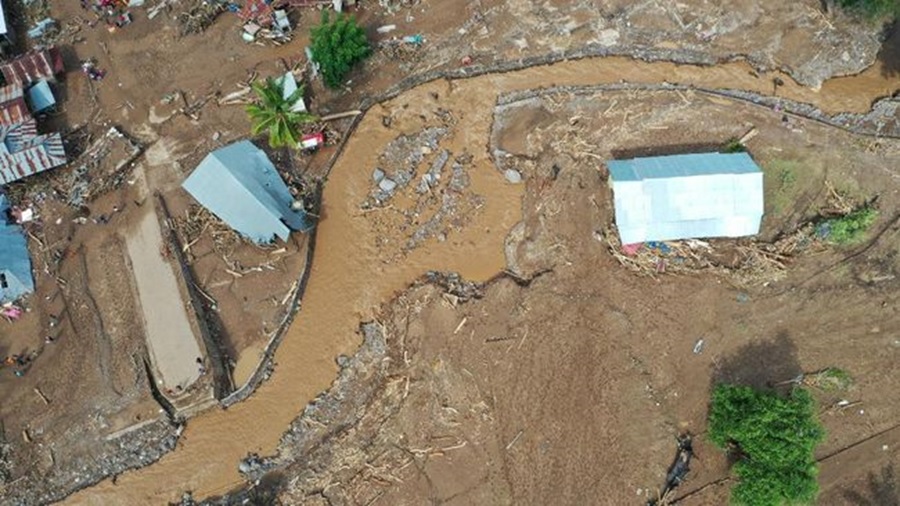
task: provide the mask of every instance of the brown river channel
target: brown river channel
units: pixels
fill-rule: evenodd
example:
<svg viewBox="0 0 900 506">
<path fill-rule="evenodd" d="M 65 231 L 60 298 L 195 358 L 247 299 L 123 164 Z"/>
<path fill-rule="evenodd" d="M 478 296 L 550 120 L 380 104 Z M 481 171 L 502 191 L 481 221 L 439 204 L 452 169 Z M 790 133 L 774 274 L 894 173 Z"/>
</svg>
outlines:
<svg viewBox="0 0 900 506">
<path fill-rule="evenodd" d="M 494 105 L 500 93 L 550 86 L 616 83 L 677 83 L 710 89 L 729 88 L 772 94 L 774 74 L 758 76 L 743 62 L 706 67 L 646 62 L 617 58 L 590 58 L 453 81 L 436 81 L 416 87 L 368 110 L 330 174 L 323 197 L 324 209 L 310 278 L 301 310 L 276 354 L 276 372 L 249 399 L 226 410 L 213 410 L 190 420 L 176 450 L 151 466 L 121 475 L 114 485 L 110 479 L 67 498 L 66 503 L 115 505 L 166 504 L 190 489 L 196 499 L 224 493 L 242 483 L 237 464 L 247 453 L 272 454 L 282 434 L 309 401 L 328 388 L 336 376 L 335 356 L 353 353 L 361 341 L 356 332 L 361 321 L 375 319 L 378 308 L 428 270 L 457 271 L 470 280 L 487 280 L 505 268 L 503 245 L 506 233 L 521 217 L 521 185 L 509 185 L 492 164 L 487 149 Z M 412 133 L 422 127 L 419 116 L 440 107 L 451 111 L 460 123 L 441 145 L 457 153 L 466 149 L 475 156 L 471 189 L 485 198 L 486 203 L 463 230 L 451 234 L 445 242 L 431 241 L 397 261 L 384 262 L 398 253 L 379 248 L 371 222 L 358 208 L 371 188 L 371 174 L 383 146 L 402 132 Z M 819 91 L 800 86 L 785 75 L 779 75 L 785 84 L 777 89 L 779 96 L 815 105 L 827 112 L 866 112 L 875 99 L 892 94 L 900 85 L 900 78 L 884 76 L 878 63 L 857 76 L 829 80 Z M 394 116 L 391 130 L 383 127 L 380 118 L 388 112 Z"/>
</svg>

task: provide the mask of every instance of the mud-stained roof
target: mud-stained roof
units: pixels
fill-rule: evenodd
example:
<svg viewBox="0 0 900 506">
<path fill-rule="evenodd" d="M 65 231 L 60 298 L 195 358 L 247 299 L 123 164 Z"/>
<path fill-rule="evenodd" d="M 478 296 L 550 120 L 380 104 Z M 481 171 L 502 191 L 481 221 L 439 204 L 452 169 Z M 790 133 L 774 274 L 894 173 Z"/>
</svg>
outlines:
<svg viewBox="0 0 900 506">
<path fill-rule="evenodd" d="M 35 120 L 31 119 L 25 122 L 17 125 L 0 125 L 0 184 L 6 184 L 62 165 L 67 162 L 66 155 L 61 135 L 57 133 L 38 135 Z"/>
<path fill-rule="evenodd" d="M 741 237 L 758 233 L 763 212 L 763 173 L 747 153 L 706 153 L 639 158 L 607 162 L 613 187 L 615 206 L 615 219 L 622 244 L 710 237 Z"/>
</svg>

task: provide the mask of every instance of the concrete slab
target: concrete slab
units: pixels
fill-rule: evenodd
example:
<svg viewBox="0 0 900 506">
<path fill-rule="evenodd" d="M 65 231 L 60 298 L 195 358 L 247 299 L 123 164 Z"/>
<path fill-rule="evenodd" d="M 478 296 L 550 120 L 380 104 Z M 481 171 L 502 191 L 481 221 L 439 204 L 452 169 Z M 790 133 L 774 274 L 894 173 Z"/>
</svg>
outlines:
<svg viewBox="0 0 900 506">
<path fill-rule="evenodd" d="M 148 346 L 153 364 L 163 380 L 163 389 L 176 390 L 177 385 L 185 389 L 199 378 L 199 369 L 196 359 L 202 356 L 199 340 L 192 329 L 184 300 L 172 267 L 161 255 L 163 240 L 157 217 L 151 207 L 141 220 L 137 228 L 127 236 L 126 241 L 128 252 L 130 257 L 146 328 Z"/>
</svg>

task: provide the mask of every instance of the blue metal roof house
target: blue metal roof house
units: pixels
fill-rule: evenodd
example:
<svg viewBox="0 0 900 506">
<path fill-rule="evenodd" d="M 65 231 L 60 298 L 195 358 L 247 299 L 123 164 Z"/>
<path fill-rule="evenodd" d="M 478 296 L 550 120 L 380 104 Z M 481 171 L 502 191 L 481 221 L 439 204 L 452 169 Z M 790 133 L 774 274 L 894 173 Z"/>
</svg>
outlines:
<svg viewBox="0 0 900 506">
<path fill-rule="evenodd" d="M 6 195 L 0 194 L 0 303 L 12 302 L 29 293 L 34 292 L 34 282 L 31 269 L 31 261 L 26 239 L 22 228 L 12 222 L 9 212 L 10 207 Z"/>
<path fill-rule="evenodd" d="M 242 235 L 258 243 L 269 243 L 276 236 L 286 242 L 291 230 L 307 231 L 313 227 L 304 210 L 292 210 L 294 199 L 273 165 L 264 152 L 248 141 L 244 140 L 216 150 L 207 155 L 189 177 L 183 182 L 182 187 L 202 205 Z"/>
<path fill-rule="evenodd" d="M 56 105 L 56 101 L 48 80 L 42 79 L 29 88 L 27 92 L 29 104 L 33 113 L 38 113 L 48 109 Z"/>
<path fill-rule="evenodd" d="M 615 220 L 622 244 L 697 238 L 750 236 L 758 233 L 763 213 L 763 173 L 747 153 L 705 153 L 650 157 L 607 162 L 614 196 Z"/>
</svg>

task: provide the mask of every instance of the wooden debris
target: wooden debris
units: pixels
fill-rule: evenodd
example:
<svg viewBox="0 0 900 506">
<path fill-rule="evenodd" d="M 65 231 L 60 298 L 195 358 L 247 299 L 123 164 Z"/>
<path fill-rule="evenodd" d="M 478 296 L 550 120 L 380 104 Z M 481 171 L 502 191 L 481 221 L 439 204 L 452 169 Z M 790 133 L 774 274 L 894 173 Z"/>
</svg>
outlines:
<svg viewBox="0 0 900 506">
<path fill-rule="evenodd" d="M 836 189 L 830 181 L 826 180 L 824 183 L 825 188 L 828 193 L 828 199 L 827 206 L 823 211 L 824 214 L 843 216 L 848 214 L 858 207 L 851 199 Z"/>
<path fill-rule="evenodd" d="M 45 405 L 49 405 L 50 403 L 49 399 L 46 396 L 37 386 L 33 390 L 41 399 L 44 403 Z"/>
<path fill-rule="evenodd" d="M 243 85 L 238 86 L 244 86 L 240 90 L 230 93 L 222 97 L 217 100 L 217 105 L 221 106 L 226 105 L 234 105 L 247 104 L 252 101 L 247 97 L 252 90 L 249 86 Z"/>
<path fill-rule="evenodd" d="M 508 451 L 512 448 L 514 444 L 518 441 L 523 434 L 525 430 L 519 430 L 519 431 L 513 439 L 506 445 L 505 450 Z"/>
<path fill-rule="evenodd" d="M 329 121 L 350 117 L 356 116 L 363 113 L 361 110 L 352 110 L 338 113 L 337 113 L 321 117 L 320 120 L 324 122 Z"/>
<path fill-rule="evenodd" d="M 752 127 L 751 129 L 740 138 L 738 142 L 742 145 L 744 145 L 758 135 L 758 130 L 756 127 Z"/>
<path fill-rule="evenodd" d="M 467 321 L 467 317 L 464 317 L 460 322 L 456 328 L 453 333 L 454 335 L 458 334 Z"/>
</svg>

